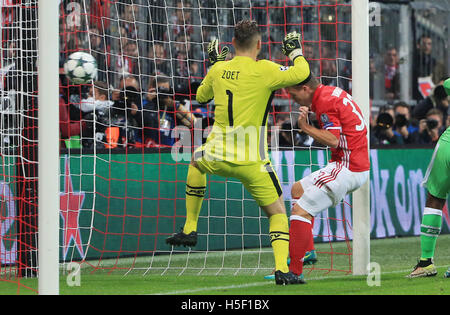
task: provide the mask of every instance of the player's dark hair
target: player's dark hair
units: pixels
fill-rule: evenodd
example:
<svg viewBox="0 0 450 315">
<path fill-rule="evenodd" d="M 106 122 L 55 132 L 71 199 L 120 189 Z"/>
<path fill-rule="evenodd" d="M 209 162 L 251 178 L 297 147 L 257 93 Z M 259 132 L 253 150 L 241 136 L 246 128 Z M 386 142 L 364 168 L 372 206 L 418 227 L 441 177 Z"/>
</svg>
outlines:
<svg viewBox="0 0 450 315">
<path fill-rule="evenodd" d="M 252 48 L 258 36 L 262 36 L 261 35 L 257 22 L 253 20 L 248 20 L 244 19 L 239 22 L 235 25 L 235 32 L 234 36 L 236 43 L 237 47 L 244 50 Z"/>
</svg>

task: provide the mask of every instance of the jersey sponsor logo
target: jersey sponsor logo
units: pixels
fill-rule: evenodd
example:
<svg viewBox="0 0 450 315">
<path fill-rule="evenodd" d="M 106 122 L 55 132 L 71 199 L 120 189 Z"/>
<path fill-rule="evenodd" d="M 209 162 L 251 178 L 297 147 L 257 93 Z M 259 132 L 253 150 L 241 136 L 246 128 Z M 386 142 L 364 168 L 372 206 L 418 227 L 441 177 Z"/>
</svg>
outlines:
<svg viewBox="0 0 450 315">
<path fill-rule="evenodd" d="M 280 71 L 286 71 L 290 68 L 287 66 L 282 66 L 278 69 L 280 69 Z"/>
</svg>

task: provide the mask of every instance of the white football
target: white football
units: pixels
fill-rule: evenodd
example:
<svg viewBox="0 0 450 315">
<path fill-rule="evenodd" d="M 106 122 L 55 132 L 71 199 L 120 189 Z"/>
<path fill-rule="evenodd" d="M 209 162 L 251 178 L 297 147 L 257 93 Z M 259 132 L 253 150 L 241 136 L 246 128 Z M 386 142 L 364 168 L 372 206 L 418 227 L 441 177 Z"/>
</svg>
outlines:
<svg viewBox="0 0 450 315">
<path fill-rule="evenodd" d="M 67 78 L 74 84 L 84 84 L 88 83 L 97 78 L 97 73 L 98 71 L 96 59 L 90 54 L 85 52 L 75 52 L 69 56 L 65 62 L 64 67 L 64 71 Z"/>
</svg>

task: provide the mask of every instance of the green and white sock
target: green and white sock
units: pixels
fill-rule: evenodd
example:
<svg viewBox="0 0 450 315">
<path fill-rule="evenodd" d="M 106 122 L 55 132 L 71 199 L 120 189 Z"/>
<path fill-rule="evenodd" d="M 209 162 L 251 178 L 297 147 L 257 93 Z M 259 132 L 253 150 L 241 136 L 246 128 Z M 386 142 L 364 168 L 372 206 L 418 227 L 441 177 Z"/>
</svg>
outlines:
<svg viewBox="0 0 450 315">
<path fill-rule="evenodd" d="M 421 227 L 421 234 L 420 238 L 421 242 L 421 260 L 423 260 L 434 257 L 435 248 L 437 239 L 440 233 L 442 224 L 442 210 L 426 207 L 424 210 Z"/>
</svg>

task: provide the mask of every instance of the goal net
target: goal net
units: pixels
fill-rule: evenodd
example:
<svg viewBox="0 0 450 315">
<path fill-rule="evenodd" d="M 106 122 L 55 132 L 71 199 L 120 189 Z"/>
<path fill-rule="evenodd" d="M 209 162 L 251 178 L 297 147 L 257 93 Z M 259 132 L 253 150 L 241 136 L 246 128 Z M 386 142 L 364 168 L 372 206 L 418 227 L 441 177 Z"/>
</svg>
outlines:
<svg viewBox="0 0 450 315">
<path fill-rule="evenodd" d="M 195 248 L 171 248 L 164 240 L 183 226 L 185 217 L 185 183 L 192 150 L 201 145 L 214 121 L 214 101 L 202 106 L 195 101 L 195 92 L 210 65 L 206 53 L 207 44 L 214 38 L 230 48 L 235 22 L 245 18 L 257 20 L 264 40 L 260 57 L 288 66 L 288 60 L 281 52 L 281 41 L 287 32 L 296 31 L 302 34 L 305 55 L 315 76 L 323 83 L 338 86 L 351 92 L 351 1 L 321 0 L 240 0 L 226 1 L 204 0 L 62 0 L 60 4 L 60 180 L 60 260 L 63 265 L 76 261 L 93 271 L 151 274 L 269 274 L 274 266 L 268 231 L 268 220 L 238 180 L 208 175 L 206 195 L 198 226 L 199 240 Z M 2 197 L 0 247 L 0 279 L 26 287 L 23 278 L 34 277 L 38 269 L 36 257 L 37 221 L 37 167 L 36 76 L 37 40 L 36 1 L 14 1 L 2 0 L 2 64 L 1 133 L 2 175 L 0 184 Z M 296 122 L 298 105 L 292 102 L 284 89 L 275 94 L 268 121 L 270 156 L 281 183 L 289 215 L 292 202 L 290 190 L 292 183 L 327 164 L 329 152 L 297 129 Z M 341 205 L 325 211 L 315 219 L 313 232 L 318 262 L 307 267 L 306 272 L 311 277 L 335 272 L 351 274 L 352 248 L 351 200 L 348 196 Z M 94 83 L 77 85 L 67 80 L 62 69 L 67 56 L 76 51 L 88 52 L 97 59 L 98 76 Z M 188 141 L 191 146 L 180 146 Z"/>
</svg>

